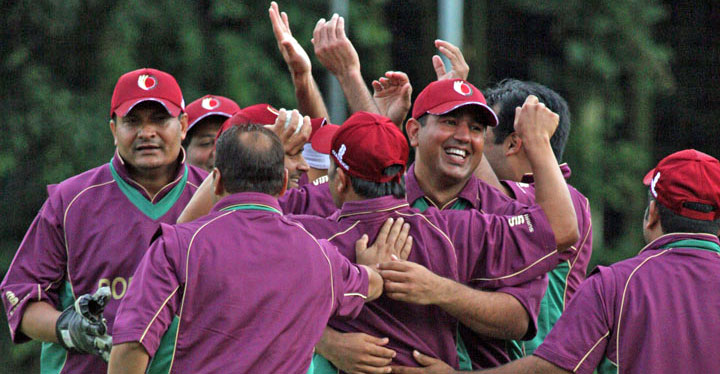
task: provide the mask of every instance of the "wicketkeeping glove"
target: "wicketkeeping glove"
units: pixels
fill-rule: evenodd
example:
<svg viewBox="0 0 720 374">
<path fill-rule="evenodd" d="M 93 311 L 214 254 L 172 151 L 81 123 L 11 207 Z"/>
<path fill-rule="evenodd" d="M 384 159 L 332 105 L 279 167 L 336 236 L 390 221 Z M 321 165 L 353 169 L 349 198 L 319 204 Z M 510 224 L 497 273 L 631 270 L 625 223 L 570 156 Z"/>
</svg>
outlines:
<svg viewBox="0 0 720 374">
<path fill-rule="evenodd" d="M 106 321 L 103 317 L 102 313 L 111 294 L 109 287 L 101 287 L 94 295 L 86 294 L 78 298 L 73 305 L 64 310 L 58 318 L 55 329 L 57 338 L 61 345 L 67 350 L 86 354 L 93 354 L 99 356 L 105 361 L 109 361 L 112 339 L 107 333 Z"/>
</svg>

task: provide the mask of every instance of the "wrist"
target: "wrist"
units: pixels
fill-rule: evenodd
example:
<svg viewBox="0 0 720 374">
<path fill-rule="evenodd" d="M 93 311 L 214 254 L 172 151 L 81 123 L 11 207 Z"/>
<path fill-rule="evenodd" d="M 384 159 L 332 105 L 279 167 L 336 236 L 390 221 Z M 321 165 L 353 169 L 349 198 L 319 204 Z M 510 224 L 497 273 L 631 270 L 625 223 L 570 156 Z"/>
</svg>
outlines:
<svg viewBox="0 0 720 374">
<path fill-rule="evenodd" d="M 321 338 L 316 345 L 315 348 L 315 352 L 327 358 L 328 353 L 328 348 L 334 346 L 336 343 L 338 338 L 341 333 L 331 328 L 326 327 Z"/>
<path fill-rule="evenodd" d="M 308 72 L 291 72 L 291 76 L 293 83 L 296 88 L 301 87 L 307 87 L 311 85 L 312 79 L 312 75 L 311 71 L 306 71 Z"/>
<path fill-rule="evenodd" d="M 359 81 L 364 83 L 362 77 L 362 76 L 359 64 L 358 66 L 353 66 L 346 69 L 342 71 L 339 71 L 334 74 L 338 80 L 341 84 L 345 82 L 357 82 Z"/>
<path fill-rule="evenodd" d="M 433 296 L 431 300 L 430 304 L 436 305 L 440 307 L 454 303 L 454 293 L 453 289 L 455 284 L 455 282 L 449 279 L 439 276 L 437 276 L 438 279 Z"/>
</svg>

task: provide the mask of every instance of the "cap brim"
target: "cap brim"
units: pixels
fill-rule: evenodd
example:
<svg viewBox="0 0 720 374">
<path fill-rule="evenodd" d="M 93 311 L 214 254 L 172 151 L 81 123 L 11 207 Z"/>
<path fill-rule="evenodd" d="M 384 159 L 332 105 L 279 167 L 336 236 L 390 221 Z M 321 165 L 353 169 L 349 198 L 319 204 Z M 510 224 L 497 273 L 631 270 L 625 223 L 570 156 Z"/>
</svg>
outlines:
<svg viewBox="0 0 720 374">
<path fill-rule="evenodd" d="M 456 101 L 444 103 L 432 108 L 428 109 L 426 113 L 437 115 L 443 115 L 448 113 L 461 107 L 470 105 L 478 107 L 484 115 L 487 122 L 487 126 L 495 127 L 498 123 L 498 119 L 494 111 L 488 106 L 480 102 Z"/>
<path fill-rule="evenodd" d="M 652 182 L 652 180 L 654 176 L 655 168 L 653 168 L 647 173 L 643 179 L 643 184 L 646 186 L 650 186 Z"/>
<path fill-rule="evenodd" d="M 227 118 L 233 117 L 232 116 L 232 114 L 230 114 L 223 112 L 209 112 L 202 115 L 197 118 L 191 123 L 188 126 L 188 131 L 197 123 L 203 119 L 209 116 L 216 115 L 223 116 Z"/>
<path fill-rule="evenodd" d="M 141 99 L 130 100 L 123 103 L 118 106 L 114 111 L 115 115 L 122 117 L 124 117 L 138 104 L 142 102 L 148 101 L 152 101 L 157 102 L 164 106 L 165 108 L 172 117 L 178 117 L 182 111 L 180 107 L 179 107 L 167 100 L 159 98 L 139 98 Z"/>
<path fill-rule="evenodd" d="M 332 124 L 327 124 L 316 131 L 312 137 L 311 144 L 312 148 L 317 152 L 325 154 L 330 154 L 331 150 L 331 146 L 333 137 L 340 127 L 340 126 Z"/>
</svg>

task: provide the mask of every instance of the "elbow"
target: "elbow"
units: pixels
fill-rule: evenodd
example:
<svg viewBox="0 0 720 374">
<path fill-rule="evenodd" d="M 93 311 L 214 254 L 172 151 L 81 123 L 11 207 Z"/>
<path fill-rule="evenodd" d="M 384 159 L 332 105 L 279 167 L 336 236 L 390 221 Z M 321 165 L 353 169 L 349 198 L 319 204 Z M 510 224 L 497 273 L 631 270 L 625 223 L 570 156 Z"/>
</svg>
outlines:
<svg viewBox="0 0 720 374">
<path fill-rule="evenodd" d="M 579 236 L 578 227 L 576 221 L 571 224 L 564 225 L 564 229 L 556 231 L 556 240 L 557 248 L 558 252 L 565 252 L 570 251 L 572 246 L 579 240 Z"/>
</svg>

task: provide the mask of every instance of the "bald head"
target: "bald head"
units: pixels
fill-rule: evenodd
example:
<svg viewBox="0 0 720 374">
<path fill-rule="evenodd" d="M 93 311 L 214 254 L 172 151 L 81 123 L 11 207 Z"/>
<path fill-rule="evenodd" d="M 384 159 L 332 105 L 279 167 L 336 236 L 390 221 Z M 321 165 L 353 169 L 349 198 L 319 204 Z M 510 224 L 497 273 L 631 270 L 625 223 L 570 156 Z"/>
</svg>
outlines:
<svg viewBox="0 0 720 374">
<path fill-rule="evenodd" d="M 227 130 L 219 137 L 216 147 L 216 157 L 215 166 L 220 172 L 224 189 L 229 193 L 250 192 L 259 192 L 276 196 L 280 194 L 284 187 L 284 154 L 283 147 L 277 135 L 260 125 L 250 124 L 239 126 L 234 126 Z"/>
</svg>

